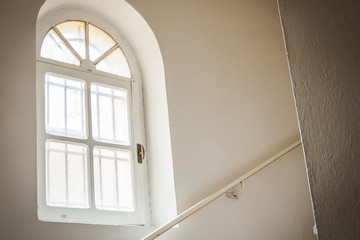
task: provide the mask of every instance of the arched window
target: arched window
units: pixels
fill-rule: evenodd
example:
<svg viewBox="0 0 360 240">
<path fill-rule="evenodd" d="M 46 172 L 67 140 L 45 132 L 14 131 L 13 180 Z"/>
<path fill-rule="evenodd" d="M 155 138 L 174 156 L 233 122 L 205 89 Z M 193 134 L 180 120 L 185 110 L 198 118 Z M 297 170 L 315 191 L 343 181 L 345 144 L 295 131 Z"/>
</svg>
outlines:
<svg viewBox="0 0 360 240">
<path fill-rule="evenodd" d="M 38 87 L 37 85 L 38 187 L 39 219 L 49 221 L 72 222 L 102 224 L 147 224 L 148 214 L 148 193 L 146 164 L 143 164 L 144 150 L 144 125 L 141 110 L 141 81 L 137 64 L 131 50 L 117 32 L 110 34 L 100 26 L 86 19 L 73 19 L 54 23 L 49 28 L 49 21 L 44 22 L 38 31 L 44 36 L 38 51 L 37 68 Z M 128 48 L 125 50 L 120 41 Z M 131 55 L 131 62 L 126 56 Z"/>
<path fill-rule="evenodd" d="M 53 26 L 48 32 L 43 41 L 41 48 L 40 56 L 46 58 L 62 62 L 76 65 L 84 68 L 89 71 L 94 69 L 105 72 L 128 78 L 131 78 L 130 69 L 127 60 L 118 43 L 108 34 L 100 28 L 88 22 L 82 21 L 66 21 Z"/>
</svg>

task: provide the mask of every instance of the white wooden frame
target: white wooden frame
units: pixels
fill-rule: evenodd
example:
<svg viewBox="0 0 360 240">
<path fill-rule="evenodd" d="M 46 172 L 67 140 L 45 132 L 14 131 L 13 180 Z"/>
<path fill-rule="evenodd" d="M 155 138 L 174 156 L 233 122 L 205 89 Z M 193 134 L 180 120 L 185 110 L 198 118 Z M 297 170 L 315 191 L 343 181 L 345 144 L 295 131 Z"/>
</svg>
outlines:
<svg viewBox="0 0 360 240">
<path fill-rule="evenodd" d="M 77 9 L 62 9 L 48 14 L 38 20 L 37 29 L 37 149 L 38 171 L 38 213 L 39 219 L 44 221 L 71 222 L 95 224 L 118 225 L 150 225 L 150 216 L 147 162 L 146 157 L 143 161 L 143 164 L 138 164 L 136 157 L 136 144 L 139 143 L 145 146 L 143 105 L 142 100 L 142 84 L 140 71 L 135 57 L 129 45 L 123 37 L 110 25 L 95 15 L 85 11 Z M 44 104 L 44 77 L 46 72 L 51 72 L 64 75 L 71 76 L 81 79 L 87 82 L 91 81 L 128 89 L 130 106 L 129 111 L 129 116 L 132 116 L 130 140 L 130 146 L 121 146 L 121 148 L 132 150 L 132 155 L 133 171 L 132 175 L 135 189 L 134 193 L 135 205 L 135 212 L 131 213 L 127 212 L 116 212 L 97 210 L 94 206 L 94 192 L 90 189 L 93 184 L 93 179 L 90 177 L 89 186 L 89 192 L 91 196 L 90 209 L 71 209 L 52 207 L 47 206 L 45 200 L 45 180 L 44 176 L 45 150 L 45 143 L 46 139 L 55 139 L 70 142 L 69 138 L 58 136 L 47 135 L 45 131 Z M 90 73 L 86 69 L 70 64 L 58 62 L 50 59 L 46 59 L 40 56 L 40 48 L 44 37 L 49 29 L 55 25 L 66 20 L 78 20 L 90 22 L 110 34 L 122 49 L 126 56 L 130 66 L 132 75 L 131 79 L 102 72 L 95 69 Z M 88 139 L 84 140 L 78 139 L 74 142 L 86 144 L 89 148 L 89 156 L 93 146 L 103 146 L 114 147 L 114 144 L 101 143 L 91 140 L 91 127 L 90 123 L 91 119 L 89 101 L 87 101 L 86 111 L 88 122 L 87 127 Z M 90 84 L 87 84 L 86 98 L 90 99 Z M 89 164 L 88 174 L 92 175 L 92 168 Z M 103 81 L 97 81 L 100 77 Z"/>
</svg>

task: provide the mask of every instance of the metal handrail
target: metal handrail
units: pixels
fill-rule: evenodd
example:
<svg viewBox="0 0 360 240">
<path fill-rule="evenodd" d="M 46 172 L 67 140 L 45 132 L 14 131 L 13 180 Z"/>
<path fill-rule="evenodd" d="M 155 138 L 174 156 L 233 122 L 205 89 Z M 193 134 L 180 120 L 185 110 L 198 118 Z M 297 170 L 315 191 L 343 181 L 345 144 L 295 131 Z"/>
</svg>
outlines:
<svg viewBox="0 0 360 240">
<path fill-rule="evenodd" d="M 238 185 L 244 183 L 242 182 L 246 180 L 252 176 L 284 155 L 302 143 L 299 140 L 294 143 L 259 165 L 243 175 L 224 187 L 202 200 L 191 207 L 167 223 L 163 225 L 146 236 L 141 239 L 144 240 L 152 240 L 156 238 L 187 218 L 193 214 L 206 206 L 227 192 L 234 188 Z"/>
</svg>

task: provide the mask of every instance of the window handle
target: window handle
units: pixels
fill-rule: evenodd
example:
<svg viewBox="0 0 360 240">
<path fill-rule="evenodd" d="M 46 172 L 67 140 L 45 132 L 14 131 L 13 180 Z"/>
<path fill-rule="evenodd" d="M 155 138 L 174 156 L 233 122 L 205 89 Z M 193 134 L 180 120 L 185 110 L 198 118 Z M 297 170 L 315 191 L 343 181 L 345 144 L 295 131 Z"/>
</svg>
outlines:
<svg viewBox="0 0 360 240">
<path fill-rule="evenodd" d="M 137 155 L 138 163 L 141 163 L 139 164 L 143 163 L 143 159 L 145 158 L 145 150 L 143 146 L 144 145 L 138 144 L 137 145 Z"/>
</svg>

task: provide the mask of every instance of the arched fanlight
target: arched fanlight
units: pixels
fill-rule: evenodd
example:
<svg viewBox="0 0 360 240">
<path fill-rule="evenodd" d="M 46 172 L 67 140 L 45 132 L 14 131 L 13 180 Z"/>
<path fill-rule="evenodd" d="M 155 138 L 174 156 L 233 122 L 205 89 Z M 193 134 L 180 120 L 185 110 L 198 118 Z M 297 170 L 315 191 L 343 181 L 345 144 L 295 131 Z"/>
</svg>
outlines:
<svg viewBox="0 0 360 240">
<path fill-rule="evenodd" d="M 72 20 L 57 24 L 49 30 L 44 39 L 41 47 L 40 56 L 46 58 L 74 65 L 80 66 L 83 61 L 92 62 L 97 70 L 113 74 L 124 77 L 131 78 L 131 73 L 128 62 L 122 50 L 119 45 L 111 36 L 101 29 L 90 23 L 82 21 L 72 21 Z"/>
</svg>

